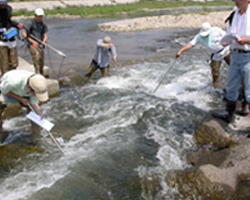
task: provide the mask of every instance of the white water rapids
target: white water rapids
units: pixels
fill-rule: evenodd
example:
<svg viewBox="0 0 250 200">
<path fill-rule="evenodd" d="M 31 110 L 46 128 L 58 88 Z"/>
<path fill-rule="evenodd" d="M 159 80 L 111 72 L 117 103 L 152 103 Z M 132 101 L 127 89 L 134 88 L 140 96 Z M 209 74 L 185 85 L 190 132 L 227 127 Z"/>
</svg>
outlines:
<svg viewBox="0 0 250 200">
<path fill-rule="evenodd" d="M 187 166 L 185 159 L 185 152 L 192 147 L 193 142 L 192 135 L 197 125 L 213 106 L 222 106 L 220 98 L 216 96 L 211 85 L 204 87 L 211 82 L 210 70 L 204 59 L 198 60 L 193 56 L 189 56 L 188 60 L 184 57 L 177 60 L 169 60 L 165 62 L 148 62 L 116 68 L 111 68 L 110 76 L 106 78 L 100 78 L 96 83 L 92 83 L 82 86 L 63 88 L 60 97 L 54 98 L 42 106 L 44 114 L 48 120 L 55 124 L 52 132 L 63 147 L 66 153 L 64 157 L 44 132 L 40 138 L 45 149 L 45 154 L 32 154 L 23 160 L 17 160 L 17 166 L 6 175 L 0 179 L 0 200 L 67 200 L 89 199 L 108 200 L 123 200 L 127 199 L 136 200 L 151 200 L 172 199 L 174 191 L 164 183 L 164 174 L 171 169 L 181 169 Z M 19 130 L 29 126 L 29 122 L 24 116 L 20 116 L 4 121 L 4 128 L 17 134 L 12 137 L 16 138 Z M 157 174 L 161 180 L 162 189 L 153 197 L 152 191 L 146 189 L 141 180 L 145 178 L 150 179 L 153 174 Z M 164 80 L 156 92 L 153 92 L 164 76 Z M 20 133 L 24 138 L 30 133 Z M 164 73 L 171 67 L 167 74 Z"/>
</svg>

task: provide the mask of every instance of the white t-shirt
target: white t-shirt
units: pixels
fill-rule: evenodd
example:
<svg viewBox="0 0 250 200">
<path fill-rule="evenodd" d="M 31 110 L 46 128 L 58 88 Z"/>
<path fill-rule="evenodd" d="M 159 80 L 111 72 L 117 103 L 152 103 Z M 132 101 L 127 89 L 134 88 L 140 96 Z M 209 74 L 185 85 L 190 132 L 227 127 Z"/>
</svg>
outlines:
<svg viewBox="0 0 250 200">
<path fill-rule="evenodd" d="M 248 8 L 246 12 L 242 15 L 240 13 L 238 8 L 234 9 L 235 11 L 232 22 L 231 26 L 229 26 L 227 30 L 227 34 L 234 34 L 240 37 L 243 36 L 250 38 L 250 7 L 248 4 Z M 231 44 L 231 49 L 241 49 L 249 51 L 250 49 L 250 44 L 246 44 L 242 45 L 238 44 L 237 41 L 233 40 Z"/>
</svg>

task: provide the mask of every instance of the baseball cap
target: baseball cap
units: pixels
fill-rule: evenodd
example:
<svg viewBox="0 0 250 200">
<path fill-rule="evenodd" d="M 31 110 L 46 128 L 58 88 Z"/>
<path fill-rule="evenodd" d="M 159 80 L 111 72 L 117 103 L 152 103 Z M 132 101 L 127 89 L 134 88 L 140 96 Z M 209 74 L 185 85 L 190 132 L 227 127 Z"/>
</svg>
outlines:
<svg viewBox="0 0 250 200">
<path fill-rule="evenodd" d="M 35 15 L 40 16 L 44 16 L 45 14 L 44 15 L 44 10 L 41 8 L 37 8 L 35 11 Z"/>
<path fill-rule="evenodd" d="M 204 22 L 201 26 L 201 28 L 199 34 L 203 37 L 204 37 L 208 36 L 210 32 L 211 26 L 208 22 Z"/>
<path fill-rule="evenodd" d="M 8 0 L 0 0 L 0 5 L 4 5 L 8 4 Z"/>
<path fill-rule="evenodd" d="M 34 90 L 36 96 L 39 101 L 44 102 L 48 100 L 47 84 L 46 80 L 43 76 L 39 74 L 36 74 L 32 76 L 29 79 L 29 83 L 30 87 Z"/>
<path fill-rule="evenodd" d="M 105 43 L 111 43 L 111 38 L 109 36 L 105 36 L 103 40 L 104 42 Z"/>
</svg>

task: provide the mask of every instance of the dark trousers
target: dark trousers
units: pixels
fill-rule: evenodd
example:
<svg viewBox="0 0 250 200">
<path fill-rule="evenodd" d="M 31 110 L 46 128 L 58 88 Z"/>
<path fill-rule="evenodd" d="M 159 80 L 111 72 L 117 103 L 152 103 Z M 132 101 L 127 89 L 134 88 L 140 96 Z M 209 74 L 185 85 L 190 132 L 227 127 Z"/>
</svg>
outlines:
<svg viewBox="0 0 250 200">
<path fill-rule="evenodd" d="M 107 67 L 103 68 L 98 67 L 96 61 L 94 60 L 93 59 L 85 75 L 86 76 L 89 78 L 91 77 L 94 72 L 98 69 L 100 69 L 102 74 L 102 77 L 106 77 L 108 76 L 109 68 L 109 64 Z"/>
</svg>

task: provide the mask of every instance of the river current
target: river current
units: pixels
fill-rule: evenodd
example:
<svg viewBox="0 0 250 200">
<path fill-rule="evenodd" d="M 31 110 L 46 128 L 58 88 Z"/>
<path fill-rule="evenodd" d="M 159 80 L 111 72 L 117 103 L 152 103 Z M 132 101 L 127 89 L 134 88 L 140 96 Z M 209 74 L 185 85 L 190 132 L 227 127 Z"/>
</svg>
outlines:
<svg viewBox="0 0 250 200">
<path fill-rule="evenodd" d="M 112 65 L 109 76 L 105 78 L 100 78 L 100 72 L 96 72 L 94 81 L 85 85 L 72 87 L 62 87 L 60 96 L 52 99 L 47 103 L 42 105 L 44 116 L 56 126 L 51 131 L 61 145 L 66 155 L 62 155 L 58 149 L 44 131 L 41 135 L 40 139 L 45 152 L 41 154 L 32 154 L 22 159 L 17 160 L 17 166 L 4 176 L 0 178 L 0 200 L 119 200 L 172 200 L 176 191 L 165 184 L 164 179 L 166 172 L 172 169 L 182 169 L 188 166 L 186 155 L 193 147 L 194 143 L 192 135 L 209 110 L 223 107 L 221 96 L 212 88 L 210 70 L 207 61 L 208 57 L 202 47 L 198 47 L 186 53 L 179 59 L 174 59 L 175 51 L 191 39 L 197 30 L 182 30 L 166 30 L 144 31 L 133 33 L 110 33 L 118 52 L 118 59 L 131 61 L 121 66 Z M 50 27 L 50 40 L 52 45 L 64 52 L 67 56 L 64 63 L 64 69 L 76 68 L 78 70 L 82 63 L 87 65 L 93 56 L 96 40 L 106 34 L 96 30 L 96 24 L 105 20 L 86 19 L 64 20 L 47 20 Z M 20 131 L 31 126 L 24 114 L 4 121 L 4 128 L 11 133 L 7 142 L 11 143 L 19 138 L 30 138 L 30 131 Z M 156 176 L 160 180 L 161 188 L 156 192 L 147 187 L 144 180 L 149 180 Z M 225 85 L 227 67 L 223 62 L 222 73 L 222 85 Z M 52 55 L 53 65 L 58 66 L 61 58 L 56 55 Z M 28 57 L 21 47 L 19 53 Z M 160 87 L 154 92 L 160 82 Z M 131 62 L 138 58 L 136 63 Z"/>
</svg>

